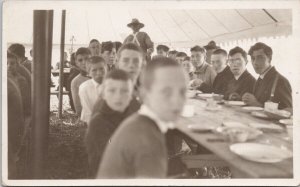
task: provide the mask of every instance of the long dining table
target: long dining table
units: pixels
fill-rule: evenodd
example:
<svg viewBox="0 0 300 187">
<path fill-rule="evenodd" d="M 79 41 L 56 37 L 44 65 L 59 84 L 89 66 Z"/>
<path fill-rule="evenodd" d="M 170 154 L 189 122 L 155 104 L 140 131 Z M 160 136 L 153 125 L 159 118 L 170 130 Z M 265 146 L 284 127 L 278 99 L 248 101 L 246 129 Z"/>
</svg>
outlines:
<svg viewBox="0 0 300 187">
<path fill-rule="evenodd" d="M 293 178 L 293 157 L 284 160 L 276 163 L 264 163 L 247 160 L 234 153 L 230 149 L 230 145 L 235 143 L 228 141 L 210 141 L 208 140 L 220 138 L 220 134 L 212 132 L 201 133 L 193 131 L 189 128 L 189 125 L 196 125 L 200 126 L 202 125 L 216 127 L 222 125 L 224 121 L 239 122 L 248 125 L 252 123 L 268 124 L 273 123 L 279 125 L 278 121 L 271 121 L 254 117 L 249 112 L 245 112 L 240 106 L 221 105 L 221 109 L 216 111 L 206 110 L 207 101 L 198 97 L 188 99 L 187 105 L 193 105 L 195 113 L 190 117 L 181 117 L 176 125 L 176 128 L 191 139 L 207 149 L 227 164 L 231 171 L 233 178 Z M 252 142 L 273 145 L 280 148 L 290 150 L 292 153 L 292 140 L 287 138 L 288 134 L 283 126 L 283 130 L 279 131 L 262 132 L 264 133 L 255 139 L 247 142 Z"/>
</svg>

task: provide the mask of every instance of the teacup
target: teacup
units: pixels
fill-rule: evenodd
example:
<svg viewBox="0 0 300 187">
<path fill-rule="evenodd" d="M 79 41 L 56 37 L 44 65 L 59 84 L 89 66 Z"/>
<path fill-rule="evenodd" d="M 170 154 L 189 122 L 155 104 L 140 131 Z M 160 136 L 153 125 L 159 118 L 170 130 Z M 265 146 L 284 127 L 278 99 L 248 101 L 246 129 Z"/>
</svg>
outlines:
<svg viewBox="0 0 300 187">
<path fill-rule="evenodd" d="M 278 110 L 278 103 L 270 102 L 272 101 L 268 101 L 264 103 L 264 109 L 267 111 L 274 111 Z"/>
</svg>

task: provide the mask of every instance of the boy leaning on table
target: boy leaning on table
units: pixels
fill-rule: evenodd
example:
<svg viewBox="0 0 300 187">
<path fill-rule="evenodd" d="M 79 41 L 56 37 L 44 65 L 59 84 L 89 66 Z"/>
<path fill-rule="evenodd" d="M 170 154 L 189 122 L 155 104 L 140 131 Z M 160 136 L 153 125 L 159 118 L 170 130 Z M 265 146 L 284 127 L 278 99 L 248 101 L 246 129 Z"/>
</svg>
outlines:
<svg viewBox="0 0 300 187">
<path fill-rule="evenodd" d="M 98 171 L 97 178 L 164 178 L 167 176 L 168 160 L 167 147 L 165 138 L 165 134 L 169 129 L 174 127 L 173 123 L 180 115 L 186 99 L 186 93 L 188 77 L 183 68 L 173 59 L 165 57 L 158 57 L 147 64 L 141 76 L 141 89 L 143 104 L 140 110 L 125 120 L 116 131 L 112 137 L 111 142 L 105 151 Z"/>
<path fill-rule="evenodd" d="M 263 107 L 265 102 L 270 101 L 277 103 L 279 103 L 278 108 L 287 110 L 292 112 L 292 91 L 291 86 L 288 80 L 278 72 L 272 64 L 271 65 L 273 50 L 272 52 L 272 48 L 265 44 L 260 42 L 258 42 L 250 48 L 248 53 L 251 57 L 252 64 L 255 71 L 259 76 L 255 84 L 253 91 L 250 93 L 245 93 L 242 98 L 245 103 L 252 106 L 258 106 Z"/>
</svg>

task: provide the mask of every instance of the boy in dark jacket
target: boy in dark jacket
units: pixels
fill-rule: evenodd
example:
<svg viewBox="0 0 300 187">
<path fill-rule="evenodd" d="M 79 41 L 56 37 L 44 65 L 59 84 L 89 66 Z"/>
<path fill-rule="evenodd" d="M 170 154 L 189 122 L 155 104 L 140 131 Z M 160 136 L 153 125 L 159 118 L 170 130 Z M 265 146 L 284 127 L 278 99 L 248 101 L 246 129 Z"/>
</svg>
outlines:
<svg viewBox="0 0 300 187">
<path fill-rule="evenodd" d="M 147 64 L 141 77 L 141 89 L 143 105 L 139 111 L 128 118 L 122 123 L 111 138 L 111 142 L 107 147 L 105 151 L 98 171 L 97 178 L 117 178 L 121 179 L 128 178 L 166 178 L 168 171 L 168 158 L 166 140 L 166 134 L 168 130 L 174 128 L 174 122 L 180 115 L 186 99 L 186 93 L 188 77 L 183 68 L 173 59 L 165 57 L 158 57 Z"/>
<path fill-rule="evenodd" d="M 125 118 L 138 110 L 140 106 L 139 102 L 132 96 L 133 90 L 133 83 L 129 75 L 125 71 L 121 70 L 112 70 L 105 79 L 103 84 L 102 97 L 101 101 L 95 107 L 90 121 L 88 126 L 88 130 L 85 141 L 88 154 L 89 165 L 90 171 L 90 177 L 94 178 L 100 163 L 101 158 L 105 148 L 111 137 L 114 132 Z"/>
</svg>

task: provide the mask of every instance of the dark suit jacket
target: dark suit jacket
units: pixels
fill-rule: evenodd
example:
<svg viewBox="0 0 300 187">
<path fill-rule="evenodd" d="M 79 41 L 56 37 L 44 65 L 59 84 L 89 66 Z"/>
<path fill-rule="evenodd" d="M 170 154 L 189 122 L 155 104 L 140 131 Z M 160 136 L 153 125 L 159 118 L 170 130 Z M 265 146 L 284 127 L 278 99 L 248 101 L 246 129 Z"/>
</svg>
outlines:
<svg viewBox="0 0 300 187">
<path fill-rule="evenodd" d="M 229 81 L 234 78 L 234 77 L 231 71 L 229 66 L 226 66 L 226 67 L 222 72 L 218 73 L 214 81 L 213 85 L 213 89 L 212 91 L 213 93 L 225 95 L 225 90 L 226 92 L 227 86 Z"/>
<path fill-rule="evenodd" d="M 255 86 L 253 93 L 257 100 L 263 105 L 266 101 L 270 100 L 274 102 L 279 103 L 279 109 L 290 108 L 292 108 L 293 104 L 292 103 L 292 91 L 291 86 L 288 80 L 283 76 L 279 73 L 277 71 L 273 66 L 267 73 L 260 83 L 257 80 Z M 271 98 L 271 91 L 276 75 L 278 75 L 278 79 L 277 84 L 275 88 L 274 97 Z"/>
<path fill-rule="evenodd" d="M 241 76 L 240 76 L 238 80 L 237 80 L 234 78 L 229 81 L 227 85 L 224 97 L 224 99 L 229 99 L 229 97 L 232 93 L 236 93 L 240 95 L 240 97 L 242 97 L 244 93 L 252 91 L 255 83 L 255 79 L 246 69 Z"/>
<path fill-rule="evenodd" d="M 88 156 L 90 175 L 93 179 L 95 176 L 97 171 L 106 145 L 111 137 L 115 131 L 119 126 L 123 120 L 135 112 L 140 108 L 140 104 L 134 98 L 130 103 L 126 110 L 122 113 L 112 110 L 103 99 L 98 102 L 89 122 L 87 134 L 85 140 Z"/>
</svg>

